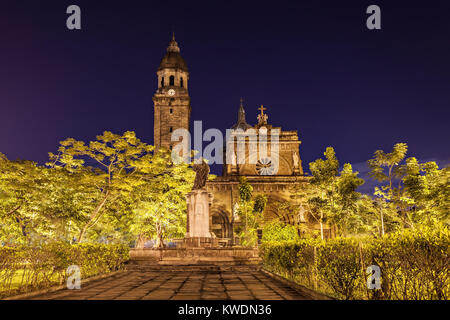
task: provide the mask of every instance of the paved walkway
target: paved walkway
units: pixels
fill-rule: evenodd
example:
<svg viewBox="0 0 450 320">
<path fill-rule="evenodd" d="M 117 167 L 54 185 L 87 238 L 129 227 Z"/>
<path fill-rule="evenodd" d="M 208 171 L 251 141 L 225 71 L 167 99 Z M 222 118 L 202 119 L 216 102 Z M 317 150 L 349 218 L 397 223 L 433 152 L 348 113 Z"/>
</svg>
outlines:
<svg viewBox="0 0 450 320">
<path fill-rule="evenodd" d="M 227 271 L 211 270 L 187 270 L 182 271 L 168 270 L 132 270 L 119 273 L 109 277 L 87 283 L 79 290 L 62 290 L 34 297 L 30 299 L 36 299 L 107 300 L 138 300 L 142 299 L 171 300 L 197 300 L 201 299 L 208 300 L 223 300 L 227 299 L 248 300 L 293 300 L 309 299 L 290 287 L 260 271 L 254 270 L 231 270 Z"/>
</svg>

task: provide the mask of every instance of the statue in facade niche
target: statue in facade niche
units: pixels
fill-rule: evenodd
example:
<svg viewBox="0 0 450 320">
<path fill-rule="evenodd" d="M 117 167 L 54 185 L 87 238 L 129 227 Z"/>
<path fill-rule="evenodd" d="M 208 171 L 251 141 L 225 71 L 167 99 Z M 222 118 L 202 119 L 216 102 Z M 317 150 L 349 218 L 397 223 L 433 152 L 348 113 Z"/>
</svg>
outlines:
<svg viewBox="0 0 450 320">
<path fill-rule="evenodd" d="M 203 158 L 201 164 L 194 164 L 192 167 L 195 172 L 196 172 L 196 176 L 194 181 L 194 185 L 192 190 L 198 190 L 204 188 L 206 184 L 210 170 L 209 166 L 205 161 Z"/>
<path fill-rule="evenodd" d="M 297 152 L 294 152 L 293 154 L 293 158 L 294 168 L 297 168 L 299 165 L 299 158 Z"/>
</svg>

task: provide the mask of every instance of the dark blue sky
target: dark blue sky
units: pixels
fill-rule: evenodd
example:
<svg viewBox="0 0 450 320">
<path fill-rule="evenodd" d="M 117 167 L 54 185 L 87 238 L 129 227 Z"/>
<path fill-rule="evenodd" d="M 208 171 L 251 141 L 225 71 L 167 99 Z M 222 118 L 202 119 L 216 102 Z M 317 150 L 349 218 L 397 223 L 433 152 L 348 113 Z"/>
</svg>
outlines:
<svg viewBox="0 0 450 320">
<path fill-rule="evenodd" d="M 268 107 L 269 122 L 286 130 L 297 130 L 302 141 L 301 152 L 304 169 L 308 169 L 308 163 L 321 156 L 327 146 L 334 146 L 341 162 L 361 163 L 370 158 L 376 149 L 388 150 L 397 142 L 407 142 L 410 148 L 410 156 L 447 163 L 450 158 L 449 138 L 450 66 L 450 6 L 448 1 L 297 1 L 293 2 L 207 1 L 57 1 L 2 1 L 0 7 L 0 150 L 11 159 L 21 158 L 44 162 L 49 151 L 56 151 L 59 141 L 69 137 L 90 141 L 105 130 L 121 133 L 132 129 L 146 142 L 153 143 L 153 106 L 151 98 L 156 88 L 156 69 L 164 53 L 173 30 L 190 70 L 190 92 L 192 100 L 192 120 L 203 120 L 203 127 L 225 129 L 236 122 L 240 96 L 244 97 L 248 123 L 255 124 L 258 105 L 263 104 Z M 365 27 L 366 7 L 377 3 L 382 9 L 382 30 L 370 31 Z M 82 8 L 82 31 L 66 30 L 66 7 L 75 3 Z"/>
</svg>

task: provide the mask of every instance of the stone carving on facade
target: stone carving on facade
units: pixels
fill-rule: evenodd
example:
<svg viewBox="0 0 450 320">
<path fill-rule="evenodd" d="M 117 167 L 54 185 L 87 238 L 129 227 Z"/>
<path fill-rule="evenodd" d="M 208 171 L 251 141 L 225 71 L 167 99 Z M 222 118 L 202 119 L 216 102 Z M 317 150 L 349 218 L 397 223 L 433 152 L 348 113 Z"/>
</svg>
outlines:
<svg viewBox="0 0 450 320">
<path fill-rule="evenodd" d="M 298 152 L 294 152 L 293 154 L 293 158 L 294 168 L 298 168 L 299 164 L 299 157 L 297 153 Z"/>
</svg>

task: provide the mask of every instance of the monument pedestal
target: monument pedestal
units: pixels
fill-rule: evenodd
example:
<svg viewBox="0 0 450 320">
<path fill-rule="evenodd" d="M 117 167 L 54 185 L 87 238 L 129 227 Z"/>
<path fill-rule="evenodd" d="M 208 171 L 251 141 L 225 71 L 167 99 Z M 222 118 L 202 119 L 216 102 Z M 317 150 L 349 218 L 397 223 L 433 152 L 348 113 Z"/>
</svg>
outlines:
<svg viewBox="0 0 450 320">
<path fill-rule="evenodd" d="M 185 247 L 190 248 L 215 248 L 219 246 L 218 239 L 214 237 L 189 237 L 184 239 L 184 243 Z"/>
<path fill-rule="evenodd" d="M 215 236 L 210 230 L 210 206 L 214 196 L 204 188 L 201 189 L 196 189 L 190 192 L 186 195 L 187 207 L 187 232 L 184 241 L 185 247 L 218 247 L 218 241 Z"/>
<path fill-rule="evenodd" d="M 164 265 L 175 266 L 190 266 L 195 265 L 201 267 L 222 266 L 245 266 L 258 267 L 261 263 L 261 259 L 258 248 L 248 248 L 236 247 L 220 248 L 218 245 L 218 240 L 211 231 L 210 227 L 211 223 L 210 208 L 213 198 L 213 194 L 207 191 L 205 187 L 207 176 L 209 172 L 209 168 L 204 161 L 202 165 L 194 165 L 194 169 L 197 173 L 194 185 L 194 189 L 186 195 L 187 207 L 187 231 L 184 240 L 175 248 L 156 248 L 130 249 L 131 264 L 138 264 L 160 266 Z"/>
</svg>

